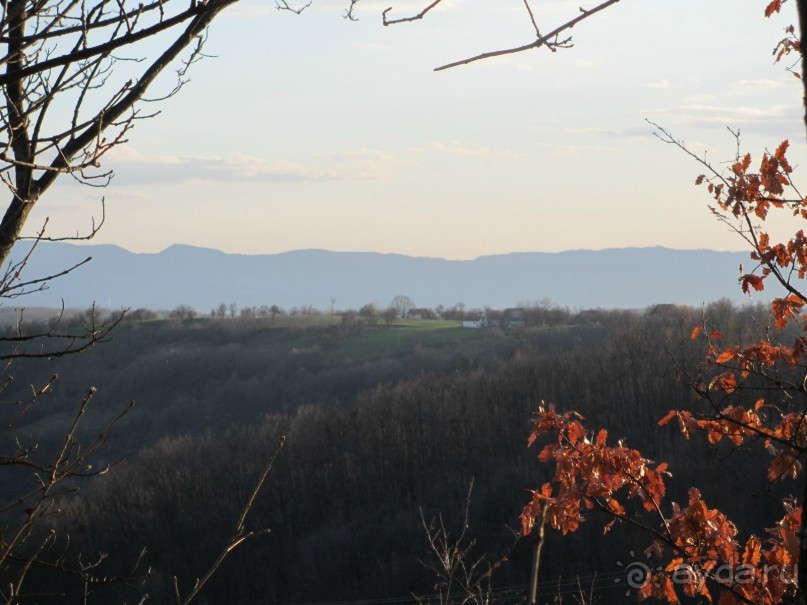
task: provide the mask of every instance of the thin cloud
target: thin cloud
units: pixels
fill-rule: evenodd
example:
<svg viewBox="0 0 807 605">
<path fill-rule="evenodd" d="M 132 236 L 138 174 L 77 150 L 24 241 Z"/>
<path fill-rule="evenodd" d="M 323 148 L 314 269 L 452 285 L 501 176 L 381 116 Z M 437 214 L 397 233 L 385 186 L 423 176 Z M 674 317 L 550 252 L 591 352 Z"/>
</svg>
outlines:
<svg viewBox="0 0 807 605">
<path fill-rule="evenodd" d="M 600 58 L 593 59 L 581 58 L 576 58 L 574 61 L 574 65 L 575 69 L 588 70 L 592 70 L 600 68 L 604 64 L 604 60 Z"/>
<path fill-rule="evenodd" d="M 679 107 L 672 107 L 647 110 L 643 113 L 670 116 L 676 123 L 706 126 L 745 125 L 750 124 L 765 123 L 770 124 L 771 121 L 782 120 L 790 117 L 794 112 L 794 106 L 786 105 L 778 105 L 763 107 L 733 107 L 714 105 L 693 104 Z"/>
<path fill-rule="evenodd" d="M 776 80 L 772 79 L 741 79 L 732 81 L 718 91 L 700 93 L 687 96 L 686 99 L 689 103 L 704 105 L 714 105 L 720 102 L 721 99 L 726 100 L 731 99 L 732 103 L 738 98 L 760 93 L 764 94 L 793 84 L 785 78 Z"/>
<path fill-rule="evenodd" d="M 597 145 L 575 144 L 566 144 L 552 145 L 545 146 L 549 147 L 548 155 L 552 157 L 573 157 L 594 154 L 610 153 L 616 151 L 617 147 Z"/>
<path fill-rule="evenodd" d="M 355 180 L 375 180 L 387 178 L 390 173 L 390 169 L 398 158 L 393 154 L 378 149 L 361 147 L 359 148 L 330 150 L 314 157 L 331 167 L 335 171 Z"/>
<path fill-rule="evenodd" d="M 645 83 L 645 87 L 657 89 L 671 89 L 672 85 L 669 80 L 661 79 L 661 80 Z"/>
<path fill-rule="evenodd" d="M 332 170 L 326 170 L 283 159 L 270 160 L 244 154 L 235 154 L 228 156 L 148 156 L 129 147 L 118 149 L 108 164 L 116 171 L 115 184 L 159 184 L 195 181 L 222 182 L 281 182 L 326 181 L 347 178 L 345 174 Z"/>
<path fill-rule="evenodd" d="M 560 130 L 565 134 L 589 136 L 598 136 L 610 138 L 645 138 L 651 135 L 653 129 L 648 126 L 634 127 L 624 129 L 608 129 L 596 127 L 564 128 Z"/>
<path fill-rule="evenodd" d="M 329 151 L 322 155 L 323 158 L 336 161 L 348 161 L 363 160 L 381 161 L 385 162 L 394 160 L 395 156 L 389 153 L 377 149 L 367 148 L 357 148 L 355 149 L 339 150 Z"/>
<path fill-rule="evenodd" d="M 755 92 L 776 89 L 780 88 L 786 84 L 783 80 L 759 79 L 750 80 L 748 79 L 743 79 L 730 82 L 730 88 L 738 91 L 747 92 Z"/>
<path fill-rule="evenodd" d="M 441 153 L 461 157 L 492 158 L 520 159 L 520 155 L 515 152 L 508 150 L 492 149 L 492 148 L 464 143 L 459 141 L 453 141 L 446 143 L 435 141 L 428 143 L 432 149 Z"/>
</svg>

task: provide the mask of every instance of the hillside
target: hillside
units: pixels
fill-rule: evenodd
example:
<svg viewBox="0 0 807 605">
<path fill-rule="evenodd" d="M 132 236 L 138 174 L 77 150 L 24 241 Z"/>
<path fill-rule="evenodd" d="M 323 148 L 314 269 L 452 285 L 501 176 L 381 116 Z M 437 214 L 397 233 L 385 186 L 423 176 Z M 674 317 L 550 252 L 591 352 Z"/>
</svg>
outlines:
<svg viewBox="0 0 807 605">
<path fill-rule="evenodd" d="M 66 515 L 53 518 L 60 535 L 70 534 L 70 556 L 108 552 L 104 573 L 127 573 L 142 547 L 149 549 L 146 564 L 154 570 L 145 586 L 133 584 L 127 603 L 146 590 L 157 603 L 170 601 L 172 575 L 192 580 L 218 550 L 254 480 L 282 434 L 288 443 L 250 521 L 250 528 L 270 527 L 273 533 L 241 549 L 208 589 L 200 603 L 274 604 L 386 598 L 433 592 L 433 576 L 418 562 L 428 555 L 419 508 L 429 519 L 442 511 L 449 526 L 456 528 L 469 484 L 474 481 L 471 536 L 478 541 L 478 553 L 502 554 L 514 537 L 504 526 L 516 527 L 529 490 L 546 480 L 549 467 L 535 463 L 536 451 L 525 447 L 530 418 L 541 399 L 581 412 L 589 421 L 672 466 L 675 478 L 671 496 L 680 502 L 690 485 L 700 485 L 709 500 L 749 527 L 759 528 L 779 512 L 754 458 L 745 455 L 743 465 L 726 469 L 701 438 L 686 444 L 676 427 L 658 427 L 656 422 L 672 406 L 698 406 L 688 385 L 675 381 L 676 363 L 695 368 L 704 351 L 689 335 L 702 312 L 682 307 L 664 314 L 612 311 L 562 315 L 562 323 L 506 329 L 462 329 L 458 322 L 423 321 L 365 324 L 326 316 L 130 321 L 120 325 L 110 341 L 83 355 L 19 364 L 4 399 L 23 401 L 55 372 L 60 376 L 50 392 L 22 415 L 6 438 L 37 443 L 42 458 L 63 446 L 64 434 L 90 384 L 98 389 L 79 431 L 82 442 L 90 441 L 133 399 L 136 406 L 111 433 L 94 464 L 123 460 L 115 469 L 59 500 Z M 620 572 L 616 562 L 647 547 L 647 538 L 617 527 L 594 553 L 587 546 L 602 530 L 594 518 L 579 534 L 561 541 L 559 534 L 550 533 L 542 583 L 548 601 L 577 575 L 602 578 L 596 585 L 606 600 Z M 711 324 L 733 342 L 765 329 L 766 311 L 760 306 L 735 309 L 723 302 L 705 308 Z M 530 544 L 522 541 L 496 578 L 496 586 L 516 586 L 522 596 L 531 558 Z M 22 470 L 19 480 L 2 485 L 6 500 L 31 478 Z M 749 498 L 731 498 L 733 484 L 747 482 Z M 76 590 L 65 577 L 65 592 Z"/>
</svg>

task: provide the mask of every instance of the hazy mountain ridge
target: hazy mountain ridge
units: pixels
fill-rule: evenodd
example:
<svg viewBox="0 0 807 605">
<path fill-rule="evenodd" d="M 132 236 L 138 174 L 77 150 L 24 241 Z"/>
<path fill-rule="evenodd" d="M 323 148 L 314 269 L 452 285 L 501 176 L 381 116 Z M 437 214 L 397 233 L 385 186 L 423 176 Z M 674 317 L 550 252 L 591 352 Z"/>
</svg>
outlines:
<svg viewBox="0 0 807 605">
<path fill-rule="evenodd" d="M 62 243 L 41 243 L 25 271 L 26 280 L 57 273 L 91 255 L 92 261 L 52 283 L 50 288 L 15 301 L 15 306 L 52 306 L 84 307 L 94 302 L 105 307 L 143 307 L 167 309 L 187 303 L 203 313 L 223 302 L 244 306 L 277 304 L 287 308 L 309 304 L 325 310 L 334 298 L 336 309 L 355 308 L 373 301 L 385 307 L 396 294 L 408 295 L 420 306 L 452 305 L 462 301 L 467 307 L 509 307 L 521 302 L 548 299 L 557 305 L 575 308 L 643 308 L 660 302 L 695 305 L 725 297 L 741 303 L 749 300 L 737 286 L 738 265 L 749 264 L 748 253 L 704 250 L 675 250 L 661 247 L 576 250 L 556 253 L 528 252 L 484 256 L 471 260 L 451 260 L 369 252 L 334 252 L 323 250 L 303 250 L 264 255 L 229 254 L 212 249 L 176 244 L 157 254 L 133 253 L 113 245 L 81 245 Z M 24 249 L 13 255 L 21 259 Z"/>
</svg>

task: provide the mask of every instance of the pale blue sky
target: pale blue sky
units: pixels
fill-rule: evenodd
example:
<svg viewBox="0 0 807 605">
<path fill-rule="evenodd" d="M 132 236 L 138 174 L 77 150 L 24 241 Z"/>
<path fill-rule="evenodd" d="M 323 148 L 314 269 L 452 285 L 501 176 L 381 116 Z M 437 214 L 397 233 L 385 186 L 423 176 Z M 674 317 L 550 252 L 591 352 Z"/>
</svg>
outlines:
<svg viewBox="0 0 807 605">
<path fill-rule="evenodd" d="M 179 242 L 232 252 L 268 253 L 305 248 L 379 251 L 459 259 L 515 251 L 662 245 L 677 248 L 742 249 L 741 242 L 708 214 L 706 193 L 691 186 L 700 169 L 686 156 L 652 138 L 645 118 L 659 122 L 718 162 L 731 159 L 734 144 L 725 126 L 742 129 L 746 149 L 755 154 L 787 137 L 794 143 L 793 160 L 803 165 L 805 154 L 799 83 L 772 61 L 771 50 L 792 14 L 765 21 L 762 0 L 626 0 L 574 28 L 574 48 L 553 54 L 543 49 L 434 74 L 432 67 L 479 52 L 527 43 L 533 33 L 521 0 L 447 0 L 423 21 L 383 28 L 379 13 L 391 3 L 401 17 L 428 3 L 361 0 L 355 24 L 342 19 L 343 0 L 318 0 L 301 16 L 276 11 L 271 0 L 242 0 L 212 26 L 206 52 L 217 56 L 195 66 L 185 90 L 160 106 L 163 115 L 135 127 L 128 146 L 109 158 L 118 175 L 105 192 L 64 183 L 46 196 L 31 225 L 49 215 L 54 236 L 84 227 L 106 196 L 108 223 L 95 241 L 150 253 Z M 577 14 L 579 0 L 532 1 L 541 29 L 548 30 Z"/>
</svg>

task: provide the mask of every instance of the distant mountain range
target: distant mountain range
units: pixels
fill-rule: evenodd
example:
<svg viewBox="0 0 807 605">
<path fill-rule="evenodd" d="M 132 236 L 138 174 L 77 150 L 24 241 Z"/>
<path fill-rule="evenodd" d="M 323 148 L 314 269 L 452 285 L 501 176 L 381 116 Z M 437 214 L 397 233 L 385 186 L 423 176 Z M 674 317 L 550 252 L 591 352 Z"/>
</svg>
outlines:
<svg viewBox="0 0 807 605">
<path fill-rule="evenodd" d="M 168 310 L 184 303 L 205 314 L 220 303 L 236 303 L 239 307 L 277 304 L 285 308 L 306 305 L 328 310 L 333 298 L 335 309 L 357 308 L 371 301 L 385 308 L 397 294 L 407 295 L 420 307 L 465 303 L 466 308 L 490 306 L 498 309 L 546 299 L 559 306 L 574 308 L 643 308 L 659 303 L 698 305 L 725 297 L 737 302 L 749 301 L 737 286 L 739 264 L 752 265 L 747 253 L 703 250 L 676 250 L 659 247 L 569 251 L 557 253 L 529 252 L 480 257 L 473 260 L 461 261 L 366 252 L 337 252 L 306 250 L 266 255 L 228 254 L 212 249 L 176 244 L 157 254 L 132 253 L 114 245 L 81 245 L 62 243 L 42 243 L 26 269 L 26 280 L 56 273 L 91 256 L 92 261 L 50 284 L 49 289 L 11 302 L 4 306 L 50 306 L 85 307 L 95 302 L 104 308 L 145 307 Z M 24 251 L 15 249 L 14 258 L 18 261 Z M 757 299 L 768 300 L 770 295 L 761 292 Z"/>
</svg>

